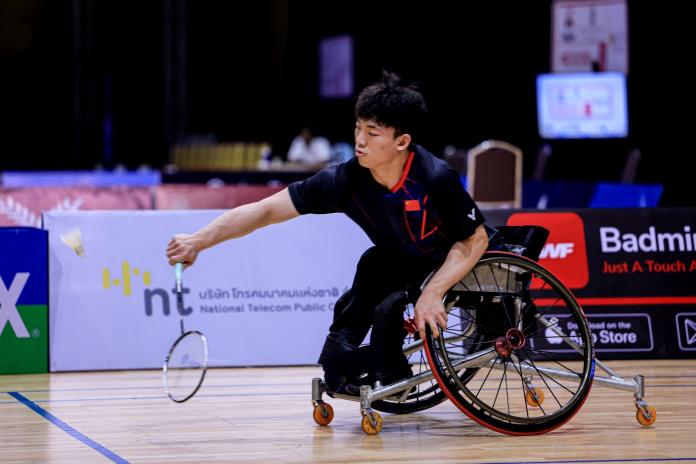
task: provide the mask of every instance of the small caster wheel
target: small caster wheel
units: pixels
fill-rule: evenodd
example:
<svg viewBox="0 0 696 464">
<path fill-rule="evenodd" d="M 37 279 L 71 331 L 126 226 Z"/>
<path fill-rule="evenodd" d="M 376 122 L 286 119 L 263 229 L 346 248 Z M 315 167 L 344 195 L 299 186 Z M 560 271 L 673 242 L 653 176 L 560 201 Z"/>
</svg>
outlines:
<svg viewBox="0 0 696 464">
<path fill-rule="evenodd" d="M 381 431 L 383 423 L 383 419 L 379 413 L 375 411 L 366 413 L 363 417 L 361 425 L 363 432 L 369 435 L 377 435 Z"/>
<path fill-rule="evenodd" d="M 313 412 L 313 416 L 314 420 L 318 425 L 323 426 L 327 426 L 332 420 L 334 416 L 334 412 L 332 406 L 327 403 L 318 403 L 314 408 Z"/>
<path fill-rule="evenodd" d="M 641 408 L 637 408 L 636 418 L 639 423 L 644 426 L 650 426 L 654 424 L 656 420 L 656 412 L 655 408 L 651 406 L 646 406 L 650 412 L 650 418 L 647 417 L 644 412 Z"/>
<path fill-rule="evenodd" d="M 528 405 L 534 407 L 539 407 L 544 401 L 544 394 L 542 389 L 534 387 L 528 390 L 525 396 Z"/>
</svg>

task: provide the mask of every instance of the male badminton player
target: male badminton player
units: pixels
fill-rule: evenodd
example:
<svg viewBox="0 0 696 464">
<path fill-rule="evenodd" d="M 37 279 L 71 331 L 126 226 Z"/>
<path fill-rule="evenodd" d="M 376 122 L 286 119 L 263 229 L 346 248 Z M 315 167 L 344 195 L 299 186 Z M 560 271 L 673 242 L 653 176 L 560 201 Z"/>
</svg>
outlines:
<svg viewBox="0 0 696 464">
<path fill-rule="evenodd" d="M 438 325 L 446 328 L 447 316 L 442 300 L 444 293 L 468 273 L 487 249 L 488 239 L 482 214 L 462 186 L 458 174 L 444 162 L 414 142 L 426 113 L 425 97 L 413 87 L 404 85 L 396 74 L 384 72 L 381 81 L 364 89 L 359 95 L 355 108 L 355 157 L 345 163 L 327 168 L 263 200 L 229 210 L 192 235 L 177 235 L 169 243 L 165 252 L 171 265 L 179 261 L 191 266 L 200 252 L 226 240 L 243 236 L 264 226 L 289 220 L 301 214 L 344 213 L 365 231 L 374 244 L 360 258 L 352 287 L 336 302 L 333 321 L 319 360 L 325 372 L 325 380 L 330 390 L 347 394 L 357 394 L 357 383 L 380 381 L 384 386 L 413 375 L 401 348 L 404 334 L 402 312 L 407 299 L 432 270 L 439 269 L 417 298 L 415 316 L 420 335 L 424 338 L 426 325 L 438 336 Z M 372 326 L 369 349 L 358 348 Z"/>
</svg>

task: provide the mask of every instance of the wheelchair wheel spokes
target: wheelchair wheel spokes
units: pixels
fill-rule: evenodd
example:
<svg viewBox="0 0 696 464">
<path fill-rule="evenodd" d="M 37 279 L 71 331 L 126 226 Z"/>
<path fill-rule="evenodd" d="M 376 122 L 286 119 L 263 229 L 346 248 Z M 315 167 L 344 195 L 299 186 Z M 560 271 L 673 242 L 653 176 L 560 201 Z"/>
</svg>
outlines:
<svg viewBox="0 0 696 464">
<path fill-rule="evenodd" d="M 406 356 L 412 369 L 414 376 L 430 370 L 426 356 L 425 356 L 421 344 L 421 349 Z M 416 386 L 414 390 L 408 395 L 408 399 L 417 401 L 422 400 L 432 394 L 440 391 L 439 386 L 435 380 L 430 381 Z M 409 334 L 405 341 L 405 346 L 415 341 L 414 338 L 415 334 Z"/>
<path fill-rule="evenodd" d="M 397 396 L 376 401 L 371 405 L 376 409 L 385 412 L 403 414 L 415 412 L 428 409 L 442 402 L 447 398 L 435 378 L 428 381 L 417 385 L 404 397 Z M 431 370 L 424 352 L 423 344 L 418 335 L 418 332 L 408 332 L 404 342 L 404 351 L 414 376 Z M 407 321 L 414 317 L 413 310 L 409 305 L 404 314 Z M 412 324 L 405 324 L 412 329 Z M 412 349 L 408 349 L 408 347 L 416 347 Z"/>
<path fill-rule="evenodd" d="M 430 335 L 427 341 L 429 358 L 438 381 L 457 407 L 478 422 L 492 429 L 511 434 L 537 434 L 553 430 L 571 418 L 583 403 L 589 391 L 594 371 L 594 363 L 590 333 L 583 313 L 574 297 L 554 276 L 537 264 L 524 258 L 508 254 L 490 253 L 485 256 L 469 274 L 446 295 L 445 302 L 456 294 L 459 301 L 466 301 L 472 306 L 466 311 L 475 327 L 464 339 L 456 337 L 457 325 L 448 326 L 436 340 Z M 461 357 L 478 352 L 490 354 L 483 364 L 462 369 Z M 458 316 L 450 311 L 448 325 Z"/>
</svg>

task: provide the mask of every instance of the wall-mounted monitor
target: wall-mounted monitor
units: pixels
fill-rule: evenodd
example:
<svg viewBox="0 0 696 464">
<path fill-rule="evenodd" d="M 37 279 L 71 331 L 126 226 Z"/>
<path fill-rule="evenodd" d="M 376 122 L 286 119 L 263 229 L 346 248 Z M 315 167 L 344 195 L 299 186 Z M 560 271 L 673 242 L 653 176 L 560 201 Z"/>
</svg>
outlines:
<svg viewBox="0 0 696 464">
<path fill-rule="evenodd" d="M 626 80 L 624 74 L 613 72 L 599 72 L 597 73 L 572 73 L 542 74 L 537 77 L 537 107 L 539 134 L 547 139 L 612 138 L 620 138 L 628 136 L 628 122 Z"/>
</svg>

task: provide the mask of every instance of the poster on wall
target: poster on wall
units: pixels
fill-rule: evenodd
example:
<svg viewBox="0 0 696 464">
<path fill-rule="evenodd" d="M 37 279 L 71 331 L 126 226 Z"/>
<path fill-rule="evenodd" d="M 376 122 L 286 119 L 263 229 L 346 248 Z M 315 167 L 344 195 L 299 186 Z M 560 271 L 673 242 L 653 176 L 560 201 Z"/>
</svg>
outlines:
<svg viewBox="0 0 696 464">
<path fill-rule="evenodd" d="M 555 0 L 552 4 L 552 25 L 551 66 L 552 72 L 572 72 L 615 71 L 627 74 L 629 70 L 627 6 L 625 0 Z"/>
</svg>

